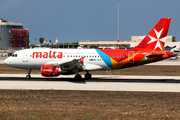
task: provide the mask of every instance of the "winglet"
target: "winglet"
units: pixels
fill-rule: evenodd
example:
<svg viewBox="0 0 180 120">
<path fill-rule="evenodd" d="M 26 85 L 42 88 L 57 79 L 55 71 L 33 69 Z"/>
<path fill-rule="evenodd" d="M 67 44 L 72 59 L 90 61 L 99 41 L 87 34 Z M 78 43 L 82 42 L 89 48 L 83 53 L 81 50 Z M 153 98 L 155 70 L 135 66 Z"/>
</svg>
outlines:
<svg viewBox="0 0 180 120">
<path fill-rule="evenodd" d="M 79 59 L 81 62 L 85 62 L 84 61 L 85 56 Z"/>
</svg>

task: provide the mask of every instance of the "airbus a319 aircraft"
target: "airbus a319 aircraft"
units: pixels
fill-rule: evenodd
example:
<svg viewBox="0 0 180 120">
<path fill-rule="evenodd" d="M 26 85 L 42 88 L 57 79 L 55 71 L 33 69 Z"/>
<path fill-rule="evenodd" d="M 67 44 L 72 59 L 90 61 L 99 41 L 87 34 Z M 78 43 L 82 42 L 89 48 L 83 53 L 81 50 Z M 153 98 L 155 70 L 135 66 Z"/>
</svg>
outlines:
<svg viewBox="0 0 180 120">
<path fill-rule="evenodd" d="M 13 55 L 9 57 L 3 62 L 8 66 L 17 68 L 28 69 L 28 74 L 25 78 L 31 78 L 30 73 L 32 69 L 40 69 L 42 76 L 48 77 L 52 77 L 61 75 L 67 75 L 76 74 L 75 77 L 76 80 L 80 80 L 82 77 L 78 72 L 82 71 L 86 71 L 85 79 L 90 79 L 91 75 L 88 71 L 103 70 L 112 70 L 125 68 L 137 66 L 154 62 L 163 60 L 175 56 L 172 52 L 163 51 L 166 38 L 170 24 L 171 18 L 161 18 L 159 21 L 145 37 L 139 44 L 139 45 L 134 48 L 130 49 L 56 49 L 44 48 L 26 49 L 18 51 L 12 54 Z"/>
</svg>

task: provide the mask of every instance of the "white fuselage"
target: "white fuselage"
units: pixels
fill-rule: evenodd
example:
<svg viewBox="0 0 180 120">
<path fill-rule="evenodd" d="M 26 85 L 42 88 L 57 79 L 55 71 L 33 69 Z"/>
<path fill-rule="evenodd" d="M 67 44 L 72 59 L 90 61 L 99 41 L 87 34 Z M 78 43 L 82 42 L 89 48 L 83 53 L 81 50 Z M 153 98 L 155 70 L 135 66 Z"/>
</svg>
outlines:
<svg viewBox="0 0 180 120">
<path fill-rule="evenodd" d="M 11 57 L 8 58 L 3 62 L 7 65 L 11 67 L 27 69 L 40 69 L 42 65 L 50 64 L 56 65 L 60 65 L 66 62 L 71 61 L 75 59 L 79 59 L 83 57 L 84 57 L 83 62 L 83 63 L 86 68 L 86 70 L 92 70 L 107 69 L 111 69 L 106 64 L 101 58 L 97 52 L 96 49 L 58 49 L 42 48 L 38 48 L 36 49 L 26 49 L 15 52 Z M 107 57 L 106 55 L 105 57 Z"/>
</svg>

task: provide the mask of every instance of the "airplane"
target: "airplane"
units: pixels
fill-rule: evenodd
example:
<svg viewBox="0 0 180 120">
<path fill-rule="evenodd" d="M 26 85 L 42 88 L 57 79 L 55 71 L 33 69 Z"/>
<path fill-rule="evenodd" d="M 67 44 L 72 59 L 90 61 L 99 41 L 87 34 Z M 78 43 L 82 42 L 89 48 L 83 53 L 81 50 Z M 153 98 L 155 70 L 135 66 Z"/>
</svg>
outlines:
<svg viewBox="0 0 180 120">
<path fill-rule="evenodd" d="M 25 77 L 29 79 L 32 78 L 30 74 L 32 69 L 40 69 L 42 76 L 49 77 L 55 77 L 61 75 L 68 75 L 75 74 L 75 80 L 81 80 L 82 76 L 78 73 L 86 70 L 85 79 L 91 79 L 92 75 L 88 71 L 103 70 L 112 70 L 133 67 L 146 64 L 163 60 L 174 56 L 174 53 L 167 51 L 163 51 L 166 38 L 170 24 L 171 18 L 161 18 L 159 21 L 151 30 L 139 44 L 135 47 L 131 49 L 62 49 L 40 48 L 26 49 L 17 51 L 9 57 L 5 59 L 4 64 L 11 67 L 18 68 L 27 69 L 28 73 L 29 74 Z"/>
</svg>

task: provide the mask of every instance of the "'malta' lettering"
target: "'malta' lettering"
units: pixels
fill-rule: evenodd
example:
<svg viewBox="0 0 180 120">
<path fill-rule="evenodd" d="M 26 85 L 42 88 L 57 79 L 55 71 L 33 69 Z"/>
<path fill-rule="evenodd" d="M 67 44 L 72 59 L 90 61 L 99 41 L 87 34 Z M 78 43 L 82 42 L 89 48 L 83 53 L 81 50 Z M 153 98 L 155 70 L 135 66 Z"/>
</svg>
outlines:
<svg viewBox="0 0 180 120">
<path fill-rule="evenodd" d="M 52 51 L 54 52 L 50 51 L 48 52 L 50 53 L 46 52 L 33 52 L 33 54 L 32 58 L 49 58 L 47 57 L 52 58 L 62 58 L 63 54 L 64 53 L 60 52 Z"/>
</svg>

